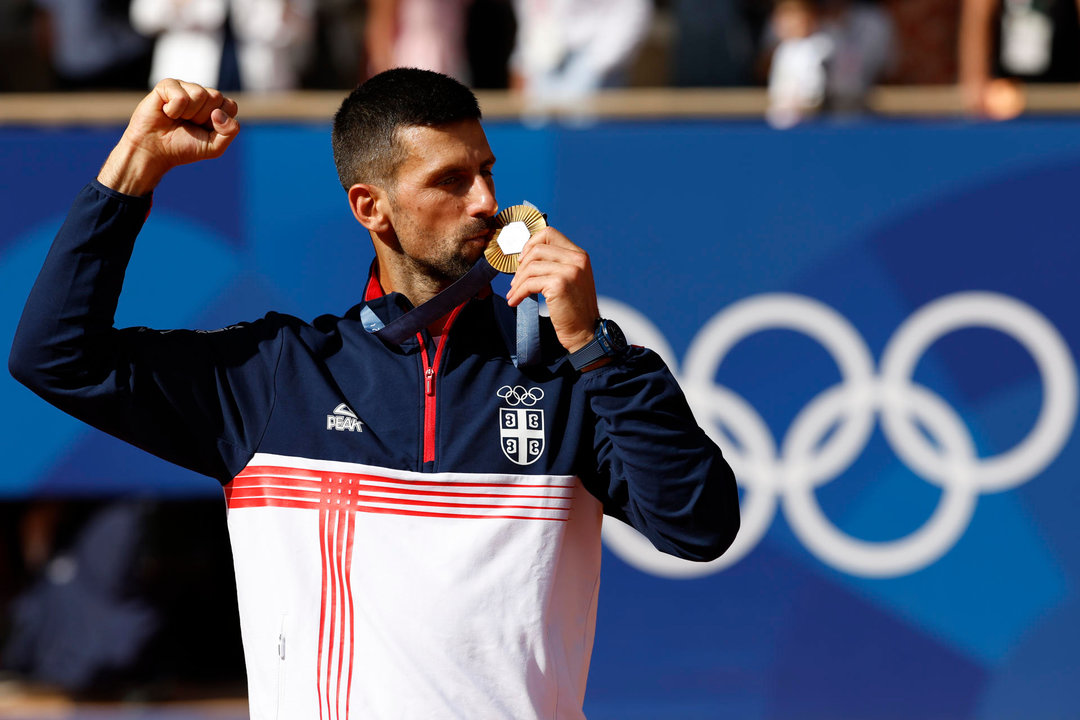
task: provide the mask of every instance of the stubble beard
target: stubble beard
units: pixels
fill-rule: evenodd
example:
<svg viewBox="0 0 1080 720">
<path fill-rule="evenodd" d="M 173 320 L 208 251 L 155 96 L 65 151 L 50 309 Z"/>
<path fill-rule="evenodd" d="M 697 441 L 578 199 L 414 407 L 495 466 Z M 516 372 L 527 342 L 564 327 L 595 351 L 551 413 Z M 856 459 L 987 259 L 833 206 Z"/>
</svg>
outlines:
<svg viewBox="0 0 1080 720">
<path fill-rule="evenodd" d="M 432 239 L 431 242 L 445 248 L 445 252 L 436 257 L 426 258 L 409 257 L 415 269 L 419 272 L 443 286 L 449 285 L 463 276 L 471 269 L 482 253 L 482 249 L 478 252 L 471 247 L 466 247 L 465 242 L 490 229 L 492 225 L 490 220 L 475 219 L 459 231 L 452 240 Z"/>
</svg>

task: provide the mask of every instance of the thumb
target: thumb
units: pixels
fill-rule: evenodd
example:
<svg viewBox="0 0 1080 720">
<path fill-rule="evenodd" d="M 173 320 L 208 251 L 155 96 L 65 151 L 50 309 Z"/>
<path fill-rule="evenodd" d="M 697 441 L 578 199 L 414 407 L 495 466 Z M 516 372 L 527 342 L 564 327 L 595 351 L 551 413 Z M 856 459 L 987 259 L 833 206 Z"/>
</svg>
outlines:
<svg viewBox="0 0 1080 720">
<path fill-rule="evenodd" d="M 216 108 L 211 113 L 210 118 L 213 130 L 210 139 L 210 145 L 214 154 L 220 154 L 226 149 L 238 133 L 240 128 L 239 123 L 235 118 L 220 108 Z"/>
</svg>

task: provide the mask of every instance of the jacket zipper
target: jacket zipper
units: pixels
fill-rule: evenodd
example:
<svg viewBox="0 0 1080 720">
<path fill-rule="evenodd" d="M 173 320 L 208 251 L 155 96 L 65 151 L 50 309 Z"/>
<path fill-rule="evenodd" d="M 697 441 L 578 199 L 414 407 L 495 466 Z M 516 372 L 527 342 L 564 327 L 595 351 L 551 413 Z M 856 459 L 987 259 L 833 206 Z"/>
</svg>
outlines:
<svg viewBox="0 0 1080 720">
<path fill-rule="evenodd" d="M 285 695 L 286 667 L 286 623 L 288 618 L 288 614 L 282 614 L 280 620 L 280 628 L 277 648 L 279 660 L 278 663 L 278 681 L 277 692 L 278 690 L 275 718 L 280 718 L 282 714 L 282 707 Z"/>
<path fill-rule="evenodd" d="M 437 344 L 433 360 L 429 361 L 428 349 L 420 333 L 417 334 L 421 344 L 421 354 L 423 366 L 424 388 L 424 414 L 423 453 L 422 462 L 426 463 L 435 461 L 437 402 L 437 377 L 450 329 L 456 318 L 466 304 L 462 304 L 455 308 L 449 315 Z"/>
</svg>

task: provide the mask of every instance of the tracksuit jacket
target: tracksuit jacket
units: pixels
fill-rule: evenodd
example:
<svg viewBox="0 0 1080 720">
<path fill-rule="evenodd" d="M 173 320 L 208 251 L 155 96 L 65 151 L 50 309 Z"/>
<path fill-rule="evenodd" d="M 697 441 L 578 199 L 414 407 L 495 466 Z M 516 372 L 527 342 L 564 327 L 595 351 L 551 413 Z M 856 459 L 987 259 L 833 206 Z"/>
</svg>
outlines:
<svg viewBox="0 0 1080 720">
<path fill-rule="evenodd" d="M 94 181 L 81 191 L 49 254 L 24 310 L 8 365 L 15 377 L 62 410 L 169 461 L 218 479 L 224 488 L 237 584 L 252 719 L 424 718 L 580 719 L 596 616 L 603 513 L 627 521 L 664 552 L 695 560 L 714 559 L 731 543 L 739 523 L 735 481 L 719 450 L 698 426 L 676 382 L 655 353 L 634 347 L 625 358 L 581 375 L 572 369 L 548 322 L 543 327 L 544 362 L 524 370 L 514 366 L 515 311 L 488 290 L 454 310 L 440 343 L 423 332 L 399 347 L 366 332 L 359 318 L 365 304 L 387 323 L 410 308 L 407 299 L 369 282 L 365 300 L 341 317 L 322 316 L 309 323 L 279 313 L 216 331 L 114 329 L 113 317 L 133 244 L 149 211 L 150 199 L 124 196 Z"/>
</svg>

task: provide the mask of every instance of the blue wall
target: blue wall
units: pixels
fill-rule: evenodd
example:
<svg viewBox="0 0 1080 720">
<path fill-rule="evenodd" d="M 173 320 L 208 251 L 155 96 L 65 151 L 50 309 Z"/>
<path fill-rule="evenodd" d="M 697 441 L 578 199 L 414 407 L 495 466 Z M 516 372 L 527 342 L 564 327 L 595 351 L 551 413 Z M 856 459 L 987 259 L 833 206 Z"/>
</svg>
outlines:
<svg viewBox="0 0 1080 720">
<path fill-rule="evenodd" d="M 743 484 L 744 532 L 730 555 L 704 568 L 658 557 L 620 527 L 609 527 L 599 624 L 587 709 L 592 720 L 731 718 L 1074 718 L 1080 671 L 1080 541 L 1072 516 L 1080 506 L 1080 445 L 1076 438 L 1076 349 L 1080 343 L 1076 190 L 1080 185 L 1080 120 L 986 125 L 951 122 L 817 125 L 779 133 L 756 123 L 613 123 L 577 130 L 489 124 L 500 198 L 507 206 L 528 199 L 546 210 L 554 224 L 591 252 L 606 313 L 619 318 L 632 340 L 658 348 L 678 372 L 702 423 L 725 449 Z M 361 291 L 371 252 L 334 177 L 326 126 L 248 125 L 223 160 L 176 170 L 163 184 L 133 260 L 118 323 L 215 328 L 274 309 L 307 317 L 352 306 Z M 3 375 L 0 496 L 93 495 L 118 491 L 170 496 L 217 496 L 215 482 L 180 471 L 67 419 Z M 0 129 L 0 346 L 8 346 L 26 292 L 73 194 L 96 170 L 120 131 L 4 129 Z"/>
</svg>

